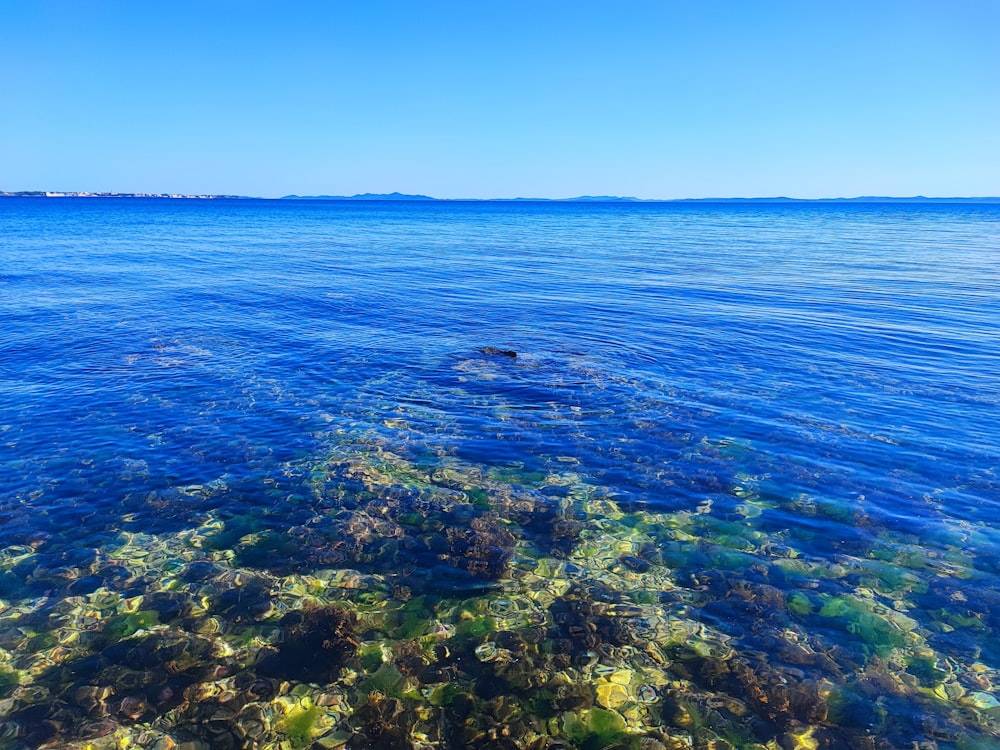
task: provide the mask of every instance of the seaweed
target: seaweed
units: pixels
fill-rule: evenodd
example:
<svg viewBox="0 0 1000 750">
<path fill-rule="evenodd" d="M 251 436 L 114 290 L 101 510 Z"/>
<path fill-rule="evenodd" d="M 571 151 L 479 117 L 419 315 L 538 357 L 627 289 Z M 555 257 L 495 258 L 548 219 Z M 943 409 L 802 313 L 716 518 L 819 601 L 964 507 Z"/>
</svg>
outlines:
<svg viewBox="0 0 1000 750">
<path fill-rule="evenodd" d="M 257 673 L 266 676 L 316 683 L 327 683 L 336 680 L 341 668 L 353 660 L 360 644 L 356 633 L 357 617 L 354 612 L 335 606 L 326 606 L 306 609 L 286 615 L 281 622 L 284 635 L 277 648 L 265 651 L 256 666 Z"/>
</svg>

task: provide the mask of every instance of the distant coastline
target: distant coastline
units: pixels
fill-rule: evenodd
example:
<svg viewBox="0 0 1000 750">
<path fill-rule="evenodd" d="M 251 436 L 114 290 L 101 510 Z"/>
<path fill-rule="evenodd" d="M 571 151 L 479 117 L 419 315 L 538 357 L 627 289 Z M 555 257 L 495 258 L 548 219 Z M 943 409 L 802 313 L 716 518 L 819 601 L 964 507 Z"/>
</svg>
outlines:
<svg viewBox="0 0 1000 750">
<path fill-rule="evenodd" d="M 601 203 L 672 203 L 762 204 L 841 203 L 876 204 L 943 204 L 1000 204 L 1000 197 L 936 197 L 916 196 L 910 197 L 868 196 L 807 199 L 784 197 L 755 197 L 655 199 L 615 196 L 581 196 L 566 198 L 438 198 L 419 194 L 387 193 L 365 193 L 348 196 L 334 195 L 288 195 L 277 198 L 259 198 L 251 196 L 215 194 L 126 193 L 110 192 L 62 191 L 0 191 L 0 197 L 153 199 L 212 200 L 287 200 L 343 202 L 347 201 L 400 202 L 516 202 Z"/>
<path fill-rule="evenodd" d="M 18 191 L 8 192 L 0 191 L 0 197 L 80 198 L 146 198 L 169 199 L 249 199 L 249 196 L 231 195 L 197 194 L 140 193 L 95 192 L 77 191 Z"/>
</svg>

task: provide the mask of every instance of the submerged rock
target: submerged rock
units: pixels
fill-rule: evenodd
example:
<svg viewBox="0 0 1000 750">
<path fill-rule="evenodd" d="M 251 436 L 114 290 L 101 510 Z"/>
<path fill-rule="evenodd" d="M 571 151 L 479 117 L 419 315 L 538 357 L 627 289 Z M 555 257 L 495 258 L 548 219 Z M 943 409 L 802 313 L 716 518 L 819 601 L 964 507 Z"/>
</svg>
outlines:
<svg viewBox="0 0 1000 750">
<path fill-rule="evenodd" d="M 491 346 L 481 347 L 479 351 L 484 354 L 492 356 L 501 356 L 513 359 L 517 357 L 516 351 L 512 350 L 499 349 L 499 348 Z"/>
</svg>

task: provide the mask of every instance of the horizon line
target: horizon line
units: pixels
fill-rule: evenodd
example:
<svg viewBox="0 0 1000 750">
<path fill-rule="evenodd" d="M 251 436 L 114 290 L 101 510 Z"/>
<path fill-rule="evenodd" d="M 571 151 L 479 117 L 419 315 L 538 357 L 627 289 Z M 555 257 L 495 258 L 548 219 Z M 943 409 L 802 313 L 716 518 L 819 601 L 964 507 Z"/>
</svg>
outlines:
<svg viewBox="0 0 1000 750">
<path fill-rule="evenodd" d="M 641 198 L 633 196 L 603 195 L 583 195 L 556 198 L 516 196 L 511 198 L 499 197 L 483 198 L 479 197 L 443 198 L 421 194 L 385 193 L 358 193 L 351 195 L 336 195 L 322 194 L 304 195 L 292 194 L 270 197 L 234 194 L 178 193 L 134 191 L 73 191 L 51 190 L 19 190 L 15 191 L 0 191 L 0 197 L 79 198 L 135 198 L 196 200 L 201 199 L 282 200 L 336 201 L 355 202 L 369 201 L 426 202 L 596 202 L 670 203 L 691 202 L 935 202 L 1000 202 L 1000 196 L 895 196 L 871 195 L 804 198 L 785 196 L 721 196 L 670 198 Z"/>
</svg>

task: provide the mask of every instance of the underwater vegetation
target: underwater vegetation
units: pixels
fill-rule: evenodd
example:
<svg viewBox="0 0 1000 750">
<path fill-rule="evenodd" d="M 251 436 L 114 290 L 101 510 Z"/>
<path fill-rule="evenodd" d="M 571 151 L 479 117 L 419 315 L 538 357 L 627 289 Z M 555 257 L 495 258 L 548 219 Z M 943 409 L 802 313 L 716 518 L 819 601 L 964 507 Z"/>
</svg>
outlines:
<svg viewBox="0 0 1000 750">
<path fill-rule="evenodd" d="M 482 748 L 506 750 L 986 750 L 1000 743 L 1000 595 L 997 562 L 975 554 L 990 529 L 940 516 L 924 530 L 901 527 L 869 504 L 825 495 L 815 479 L 744 442 L 709 436 L 656 434 L 677 447 L 677 463 L 632 461 L 627 482 L 606 465 L 592 472 L 572 451 L 530 454 L 532 460 L 476 461 L 443 438 L 455 425 L 433 425 L 403 406 L 323 435 L 324 451 L 288 463 L 254 495 L 252 484 L 227 480 L 148 495 L 144 502 L 185 523 L 175 528 L 101 530 L 100 545 L 83 546 L 70 536 L 26 534 L 0 551 L 0 748 L 149 748 L 153 750 L 216 748 Z M 461 377 L 530 360 L 484 349 L 485 359 L 459 363 Z M 641 486 L 677 491 L 661 504 L 644 503 Z M 574 429 L 575 411 L 546 415 Z"/>
</svg>

